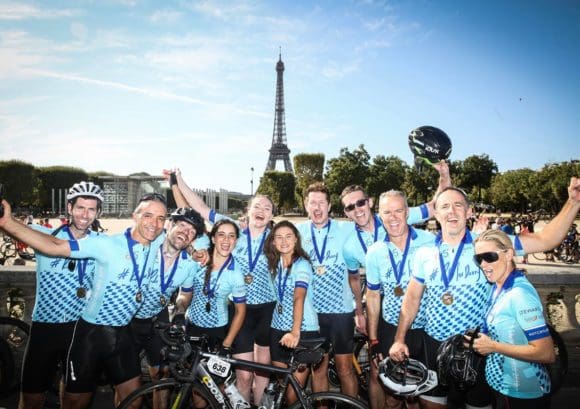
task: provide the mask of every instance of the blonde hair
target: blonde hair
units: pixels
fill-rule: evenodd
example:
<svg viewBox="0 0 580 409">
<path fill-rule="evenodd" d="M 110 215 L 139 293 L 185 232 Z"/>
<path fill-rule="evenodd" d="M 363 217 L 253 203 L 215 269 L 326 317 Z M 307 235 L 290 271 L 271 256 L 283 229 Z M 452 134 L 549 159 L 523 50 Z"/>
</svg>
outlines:
<svg viewBox="0 0 580 409">
<path fill-rule="evenodd" d="M 512 242 L 509 236 L 505 232 L 498 230 L 489 229 L 485 231 L 474 240 L 474 245 L 479 242 L 493 242 L 497 246 L 499 250 L 511 250 L 515 255 L 515 250 Z M 516 266 L 515 262 L 512 257 L 511 263 L 514 270 Z"/>
</svg>

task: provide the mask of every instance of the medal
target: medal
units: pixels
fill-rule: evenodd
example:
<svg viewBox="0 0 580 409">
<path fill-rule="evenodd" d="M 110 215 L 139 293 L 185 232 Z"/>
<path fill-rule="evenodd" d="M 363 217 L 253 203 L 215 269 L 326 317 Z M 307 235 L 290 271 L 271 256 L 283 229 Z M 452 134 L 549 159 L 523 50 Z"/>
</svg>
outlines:
<svg viewBox="0 0 580 409">
<path fill-rule="evenodd" d="M 141 274 L 139 271 L 137 260 L 134 253 L 133 246 L 137 242 L 131 238 L 131 230 L 129 227 L 125 232 L 125 236 L 127 243 L 129 253 L 133 268 L 133 275 L 137 281 L 138 291 L 135 296 L 136 302 L 141 303 L 143 299 L 143 296 L 140 289 L 145 275 L 145 271 L 148 263 L 150 252 L 150 248 L 147 249 L 147 255 L 145 259 L 143 264 Z"/>
<path fill-rule="evenodd" d="M 245 283 L 249 285 L 250 284 L 253 282 L 253 276 L 250 274 L 248 274 L 244 276 L 244 279 Z"/>
<path fill-rule="evenodd" d="M 165 306 L 167 302 L 165 297 L 162 295 L 161 294 L 160 301 L 161 305 L 164 306 Z"/>
<path fill-rule="evenodd" d="M 325 273 L 325 266 L 321 265 L 319 265 L 318 267 L 317 265 L 316 271 L 317 269 L 317 274 L 322 275 Z"/>
<path fill-rule="evenodd" d="M 282 314 L 283 310 L 283 308 L 281 304 L 278 304 L 277 308 L 277 312 L 280 314 Z"/>
<path fill-rule="evenodd" d="M 311 237 L 316 257 L 319 264 L 317 268 L 317 274 L 321 275 L 325 273 L 325 268 L 322 264 L 325 258 L 327 241 L 331 224 L 331 220 L 328 220 L 326 227 L 326 233 L 324 238 L 322 247 L 321 251 L 319 251 L 316 239 L 314 224 L 312 222 L 310 226 L 311 233 Z"/>
<path fill-rule="evenodd" d="M 205 306 L 205 309 L 208 314 L 211 310 L 211 306 L 210 301 L 208 301 Z"/>
<path fill-rule="evenodd" d="M 77 288 L 76 295 L 78 298 L 85 298 L 86 296 L 86 289 L 82 287 L 78 287 L 80 288 Z"/>
<path fill-rule="evenodd" d="M 443 304 L 448 306 L 452 304 L 454 300 L 453 296 L 451 293 L 447 292 L 441 296 L 441 300 Z"/>
<path fill-rule="evenodd" d="M 400 297 L 404 295 L 404 291 L 402 287 L 400 286 L 396 286 L 393 291 L 395 296 L 398 297 Z"/>
<path fill-rule="evenodd" d="M 141 291 L 138 291 L 135 296 L 135 300 L 139 303 L 143 302 L 142 301 L 142 295 Z"/>
</svg>

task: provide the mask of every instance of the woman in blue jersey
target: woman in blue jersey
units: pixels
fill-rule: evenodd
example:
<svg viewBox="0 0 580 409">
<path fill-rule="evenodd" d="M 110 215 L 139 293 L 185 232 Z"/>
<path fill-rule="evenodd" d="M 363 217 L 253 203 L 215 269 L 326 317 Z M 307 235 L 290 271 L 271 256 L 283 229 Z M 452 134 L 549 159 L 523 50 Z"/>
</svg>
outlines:
<svg viewBox="0 0 580 409">
<path fill-rule="evenodd" d="M 264 251 L 276 290 L 277 300 L 273 315 L 270 333 L 270 351 L 273 365 L 280 367 L 287 367 L 287 363 L 290 357 L 290 350 L 296 347 L 301 339 L 315 338 L 319 336 L 319 330 L 317 314 L 313 305 L 311 292 L 308 287 L 312 284 L 313 270 L 308 256 L 302 248 L 299 233 L 294 224 L 288 221 L 281 221 L 275 225 L 266 239 Z M 308 378 L 308 370 L 297 371 L 296 376 L 303 386 Z M 295 401 L 296 397 L 293 391 L 288 390 L 287 403 L 289 404 Z"/>
<path fill-rule="evenodd" d="M 475 241 L 475 260 L 489 281 L 494 283 L 488 304 L 486 318 L 486 330 L 474 341 L 474 349 L 479 353 L 487 356 L 486 369 L 486 380 L 495 393 L 495 409 L 544 409 L 549 407 L 550 378 L 543 364 L 553 362 L 555 358 L 553 342 L 544 318 L 542 303 L 535 289 L 522 272 L 515 269 L 514 250 L 511 240 L 503 231 L 489 230 L 480 235 Z"/>
<path fill-rule="evenodd" d="M 209 236 L 210 240 L 209 254 L 210 259 L 206 267 L 198 271 L 195 275 L 192 288 L 181 288 L 176 303 L 179 309 L 189 305 L 186 312 L 187 324 L 187 330 L 190 335 L 198 336 L 204 334 L 208 335 L 210 339 L 210 345 L 227 353 L 231 353 L 232 344 L 244 320 L 246 308 L 246 290 L 242 273 L 234 261 L 232 253 L 239 235 L 239 229 L 233 221 L 225 219 L 214 224 Z M 235 311 L 231 323 L 228 328 L 228 304 L 230 295 L 233 301 Z"/>
</svg>

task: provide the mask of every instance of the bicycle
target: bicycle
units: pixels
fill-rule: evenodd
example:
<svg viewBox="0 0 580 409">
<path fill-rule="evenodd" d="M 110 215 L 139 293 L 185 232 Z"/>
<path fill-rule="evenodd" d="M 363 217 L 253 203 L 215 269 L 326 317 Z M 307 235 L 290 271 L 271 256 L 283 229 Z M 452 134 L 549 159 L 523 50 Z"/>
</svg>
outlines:
<svg viewBox="0 0 580 409">
<path fill-rule="evenodd" d="M 159 397 L 163 396 L 166 407 L 175 409 L 192 407 L 193 393 L 205 401 L 206 407 L 231 409 L 250 408 L 249 404 L 241 399 L 233 403 L 218 385 L 225 384 L 225 391 L 234 390 L 234 395 L 241 396 L 235 387 L 232 368 L 242 367 L 266 372 L 281 379 L 271 391 L 270 387 L 265 393 L 272 400 L 258 408 L 265 409 L 277 409 L 283 407 L 286 392 L 289 386 L 296 394 L 298 401 L 288 407 L 292 409 L 305 408 L 315 409 L 321 407 L 367 409 L 366 404 L 349 396 L 332 392 L 309 393 L 298 382 L 293 373 L 301 366 L 319 362 L 325 352 L 323 346 L 325 339 L 303 340 L 291 355 L 288 368 L 282 368 L 216 354 L 208 351 L 206 337 L 190 337 L 184 334 L 183 329 L 165 324 L 157 324 L 161 337 L 166 345 L 163 350 L 173 378 L 165 379 L 144 385 L 132 393 L 120 404 L 119 409 L 127 409 L 137 407 L 150 407 L 154 393 Z"/>
<path fill-rule="evenodd" d="M 30 331 L 30 324 L 15 318 L 2 316 L 0 319 L 0 358 L 1 362 L 0 387 L 0 395 L 5 396 L 10 394 L 15 391 L 18 387 L 19 374 L 21 370 L 22 363 Z"/>
<path fill-rule="evenodd" d="M 568 354 L 566 346 L 561 336 L 552 325 L 548 324 L 548 329 L 553 340 L 556 357 L 555 362 L 546 365 L 551 381 L 551 390 L 550 395 L 554 395 L 561 387 L 563 385 L 568 372 Z"/>
</svg>

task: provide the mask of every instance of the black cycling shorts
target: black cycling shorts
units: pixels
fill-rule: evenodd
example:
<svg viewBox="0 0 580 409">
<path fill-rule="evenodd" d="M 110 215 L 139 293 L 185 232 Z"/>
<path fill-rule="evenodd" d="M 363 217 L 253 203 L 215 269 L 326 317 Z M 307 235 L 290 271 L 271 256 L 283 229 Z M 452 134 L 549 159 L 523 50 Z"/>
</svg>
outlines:
<svg viewBox="0 0 580 409">
<path fill-rule="evenodd" d="M 85 393 L 94 391 L 104 370 L 108 380 L 114 385 L 117 385 L 141 375 L 141 370 L 138 355 L 129 325 L 121 326 L 111 326 L 92 324 L 80 319 L 76 325 L 71 345 L 67 359 L 66 380 L 66 391 L 73 393 Z"/>
<path fill-rule="evenodd" d="M 198 337 L 204 335 L 208 336 L 208 345 L 211 350 L 217 350 L 222 346 L 222 342 L 226 338 L 228 326 L 215 327 L 211 328 L 205 327 L 200 327 L 193 324 L 189 322 L 186 329 L 188 335 L 191 336 Z"/>
<path fill-rule="evenodd" d="M 66 358 L 75 327 L 75 321 L 66 323 L 46 323 L 33 321 L 31 324 L 28 342 L 23 360 L 21 384 L 21 390 L 25 393 L 42 393 L 48 391 L 55 379 L 60 366 L 60 370 L 64 372 L 66 365 Z"/>
<path fill-rule="evenodd" d="M 408 329 L 405 339 L 406 346 L 409 348 L 410 358 L 417 359 L 423 362 L 425 361 L 424 346 L 424 331 L 421 329 Z M 384 358 L 386 358 L 393 343 L 397 328 L 395 325 L 388 323 L 381 317 L 379 320 L 379 328 L 378 332 L 379 350 L 382 354 Z"/>
<path fill-rule="evenodd" d="M 270 346 L 270 340 L 269 336 L 271 323 L 274 309 L 276 302 L 260 304 L 253 305 L 249 303 L 246 307 L 246 315 L 242 326 L 235 339 L 233 346 L 236 354 L 246 353 L 254 351 L 254 344 L 265 347 Z"/>
<path fill-rule="evenodd" d="M 140 350 L 145 350 L 147 360 L 150 366 L 157 367 L 161 364 L 161 350 L 164 345 L 163 341 L 154 327 L 154 321 L 157 320 L 165 323 L 169 322 L 168 308 L 164 308 L 156 317 L 146 319 L 132 318 L 130 325 L 136 346 L 136 350 L 139 354 Z"/>
<path fill-rule="evenodd" d="M 352 354 L 354 349 L 354 313 L 319 313 L 318 317 L 320 329 L 320 335 L 332 343 L 335 354 Z"/>
<path fill-rule="evenodd" d="M 271 360 L 274 361 L 284 363 L 288 363 L 291 357 L 292 350 L 283 346 L 279 343 L 281 339 L 288 331 L 282 331 L 277 329 L 271 328 L 270 335 L 270 348 Z M 319 338 L 320 336 L 319 331 L 301 331 L 300 336 L 300 340 Z"/>
</svg>

